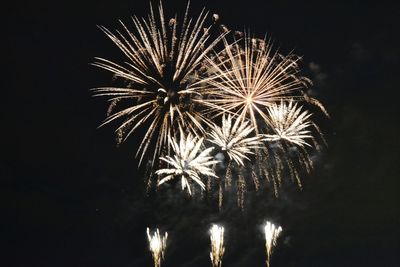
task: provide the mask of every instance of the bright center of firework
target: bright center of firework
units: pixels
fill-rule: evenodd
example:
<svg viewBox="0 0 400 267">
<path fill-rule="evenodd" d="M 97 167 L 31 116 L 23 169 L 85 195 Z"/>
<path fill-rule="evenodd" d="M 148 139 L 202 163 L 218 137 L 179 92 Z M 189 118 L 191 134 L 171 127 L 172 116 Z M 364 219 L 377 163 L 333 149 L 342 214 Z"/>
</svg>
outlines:
<svg viewBox="0 0 400 267">
<path fill-rule="evenodd" d="M 247 105 L 251 105 L 253 101 L 253 99 L 250 95 L 246 97 L 246 103 Z"/>
</svg>

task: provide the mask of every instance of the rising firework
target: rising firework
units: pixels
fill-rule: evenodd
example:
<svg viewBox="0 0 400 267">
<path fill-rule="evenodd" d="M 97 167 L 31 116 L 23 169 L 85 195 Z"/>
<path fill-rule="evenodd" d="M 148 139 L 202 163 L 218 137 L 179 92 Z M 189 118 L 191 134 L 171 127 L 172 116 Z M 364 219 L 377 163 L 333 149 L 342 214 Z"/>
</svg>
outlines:
<svg viewBox="0 0 400 267">
<path fill-rule="evenodd" d="M 287 56 L 283 56 L 272 50 L 272 45 L 265 40 L 250 38 L 246 34 L 243 39 L 244 47 L 241 46 L 239 41 L 230 45 L 224 38 L 224 49 L 213 58 L 208 57 L 207 60 L 211 73 L 210 77 L 206 77 L 202 82 L 207 84 L 206 88 L 201 90 L 209 91 L 209 98 L 207 102 L 203 102 L 208 108 L 209 112 L 218 114 L 229 113 L 233 113 L 244 119 L 249 119 L 257 132 L 264 132 L 265 124 L 269 124 L 269 119 L 265 108 L 277 102 L 291 99 L 300 100 L 304 100 L 302 89 L 304 89 L 311 81 L 299 75 L 299 71 L 298 64 L 299 58 L 292 54 Z"/>
<path fill-rule="evenodd" d="M 214 224 L 211 228 L 210 230 L 210 234 L 211 248 L 210 257 L 212 264 L 213 267 L 221 267 L 222 265 L 222 261 L 223 255 L 225 251 L 224 244 L 224 227 L 220 226 Z"/>
<path fill-rule="evenodd" d="M 281 226 L 277 227 L 272 223 L 268 221 L 267 221 L 264 228 L 265 230 L 265 241 L 266 239 L 265 245 L 267 260 L 266 259 L 267 267 L 271 266 L 270 265 L 270 260 L 272 252 L 273 247 L 276 246 L 276 241 L 280 234 L 282 230 Z"/>
<path fill-rule="evenodd" d="M 135 31 L 131 31 L 124 23 L 120 21 L 123 31 L 114 33 L 104 27 L 99 27 L 122 52 L 127 57 L 127 62 L 122 64 L 103 58 L 97 58 L 93 65 L 109 71 L 124 81 L 125 86 L 119 87 L 103 87 L 93 89 L 95 96 L 107 96 L 111 102 L 108 116 L 102 125 L 118 120 L 122 122 L 116 130 L 119 141 L 122 142 L 141 126 L 147 129 L 136 155 L 140 155 L 140 164 L 149 146 L 155 141 L 155 149 L 153 153 L 152 166 L 167 144 L 167 136 L 174 136 L 179 130 L 186 129 L 196 134 L 204 131 L 203 125 L 205 118 L 202 113 L 197 110 L 194 104 L 194 99 L 201 103 L 202 97 L 198 91 L 198 85 L 192 86 L 193 82 L 201 71 L 204 57 L 222 39 L 223 33 L 211 41 L 209 32 L 210 28 L 205 26 L 205 21 L 209 14 L 203 10 L 197 18 L 193 20 L 188 17 L 188 5 L 182 23 L 178 23 L 177 17 L 166 20 L 161 2 L 157 14 L 150 4 L 150 16 L 146 19 L 140 19 L 134 15 L 132 19 Z M 126 102 L 119 111 L 114 112 L 115 106 L 121 102 Z"/>
<path fill-rule="evenodd" d="M 150 252 L 151 252 L 155 267 L 159 267 L 161 266 L 161 262 L 164 258 L 164 252 L 166 248 L 166 243 L 168 235 L 166 231 L 164 235 L 165 236 L 161 236 L 158 228 L 151 236 L 150 230 L 151 229 L 147 228 L 147 234 L 149 245 Z"/>
<path fill-rule="evenodd" d="M 200 138 L 191 134 L 186 136 L 181 131 L 179 143 L 175 138 L 168 137 L 168 139 L 173 151 L 173 156 L 160 157 L 161 160 L 170 165 L 169 168 L 160 169 L 156 171 L 156 175 L 165 176 L 157 183 L 160 185 L 177 177 L 181 177 L 181 182 L 182 190 L 187 189 L 190 196 L 192 193 L 190 182 L 191 180 L 198 184 L 203 191 L 205 189 L 205 185 L 201 178 L 203 176 L 217 177 L 212 167 L 219 161 L 214 160 L 210 153 L 214 148 L 212 147 L 202 150 L 203 140 L 205 138 Z"/>
</svg>

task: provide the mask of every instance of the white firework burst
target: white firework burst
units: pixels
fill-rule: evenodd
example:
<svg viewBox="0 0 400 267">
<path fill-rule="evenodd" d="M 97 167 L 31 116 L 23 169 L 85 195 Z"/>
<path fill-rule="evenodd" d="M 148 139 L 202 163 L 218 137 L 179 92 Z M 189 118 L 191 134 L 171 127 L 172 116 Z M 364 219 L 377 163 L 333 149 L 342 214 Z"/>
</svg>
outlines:
<svg viewBox="0 0 400 267">
<path fill-rule="evenodd" d="M 169 142 L 174 154 L 173 156 L 160 157 L 161 160 L 169 164 L 169 168 L 160 169 L 156 171 L 157 175 L 162 176 L 166 175 L 157 183 L 160 185 L 177 177 L 181 177 L 181 184 L 183 191 L 186 187 L 190 196 L 192 192 L 190 184 L 190 179 L 200 186 L 203 191 L 205 189 L 205 185 L 200 176 L 209 176 L 217 178 L 212 166 L 218 163 L 210 154 L 214 147 L 207 148 L 201 151 L 204 138 L 200 138 L 191 134 L 185 136 L 181 131 L 179 143 L 175 138 L 168 137 Z"/>
<path fill-rule="evenodd" d="M 150 13 L 147 19 L 140 19 L 136 16 L 132 17 L 135 31 L 132 31 L 120 20 L 123 31 L 114 33 L 102 26 L 100 28 L 122 52 L 127 57 L 127 62 L 120 64 L 104 58 L 97 58 L 93 65 L 106 70 L 125 81 L 127 87 L 103 87 L 93 89 L 95 96 L 107 96 L 111 103 L 109 109 L 112 113 L 121 100 L 128 104 L 121 109 L 109 115 L 102 125 L 118 120 L 123 120 L 116 131 L 121 143 L 140 127 L 145 127 L 145 134 L 136 155 L 141 153 L 139 165 L 142 160 L 151 142 L 155 140 L 155 149 L 152 164 L 167 144 L 167 135 L 174 135 L 181 129 L 190 129 L 193 133 L 204 132 L 202 124 L 206 118 L 193 106 L 193 99 L 197 98 L 201 102 L 201 94 L 192 88 L 192 84 L 201 69 L 205 55 L 222 39 L 223 34 L 210 41 L 209 27 L 205 27 L 205 21 L 208 16 L 207 12 L 202 11 L 196 20 L 188 17 L 188 5 L 181 25 L 176 17 L 166 20 L 161 2 L 160 3 L 157 15 L 150 4 Z"/>
<path fill-rule="evenodd" d="M 268 107 L 268 114 L 270 119 L 270 125 L 275 133 L 273 134 L 265 134 L 266 140 L 269 141 L 273 141 L 284 140 L 302 147 L 305 146 L 312 146 L 305 140 L 313 138 L 310 128 L 314 124 L 309 119 L 312 114 L 306 110 L 302 111 L 302 107 L 293 102 L 291 99 L 288 103 L 281 101 L 281 104 L 274 104 Z"/>
<path fill-rule="evenodd" d="M 249 160 L 248 155 L 250 154 L 254 154 L 253 149 L 261 147 L 264 144 L 262 144 L 260 136 L 258 135 L 251 137 L 248 136 L 254 131 L 254 127 L 250 126 L 248 121 L 244 121 L 240 119 L 236 119 L 232 124 L 232 116 L 223 114 L 222 119 L 222 127 L 214 125 L 211 131 L 209 141 L 214 144 L 221 148 L 221 150 L 226 152 L 230 159 L 235 161 L 238 164 L 244 166 L 244 160 Z"/>
</svg>

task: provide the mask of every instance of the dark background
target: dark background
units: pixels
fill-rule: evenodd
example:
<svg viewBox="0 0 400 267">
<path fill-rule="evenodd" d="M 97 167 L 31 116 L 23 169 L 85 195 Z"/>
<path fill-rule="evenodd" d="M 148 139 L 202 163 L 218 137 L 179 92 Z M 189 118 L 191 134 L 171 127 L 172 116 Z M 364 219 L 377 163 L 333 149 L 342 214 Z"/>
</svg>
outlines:
<svg viewBox="0 0 400 267">
<path fill-rule="evenodd" d="M 399 132 L 398 77 L 400 45 L 398 35 L 400 6 L 394 1 L 255 1 L 192 1 L 192 14 L 197 14 L 203 6 L 221 15 L 223 22 L 231 29 L 251 28 L 260 38 L 267 32 L 284 54 L 292 50 L 303 57 L 303 72 L 315 81 L 312 91 L 325 104 L 331 115 L 331 120 L 322 119 L 323 130 L 329 143 L 312 175 L 306 177 L 303 192 L 294 187 L 284 188 L 279 200 L 267 194 L 250 197 L 247 208 L 243 213 L 231 206 L 219 213 L 214 204 L 165 191 L 157 194 L 146 193 L 142 170 L 138 170 L 134 155 L 138 138 L 133 137 L 119 148 L 115 146 L 112 126 L 96 129 L 105 116 L 106 104 L 103 99 L 92 99 L 88 89 L 112 83 L 110 74 L 88 65 L 96 55 L 112 59 L 120 57 L 119 52 L 96 26 L 118 27 L 117 18 L 128 22 L 130 15 L 146 16 L 149 1 L 89 1 L 17 2 L 2 7 L 4 21 L 2 31 L 3 56 L 1 117 L 2 127 L 0 173 L 2 182 L 3 226 L 2 240 L 7 244 L 8 257 L 2 258 L 3 266 L 151 266 L 152 262 L 147 247 L 145 232 L 147 226 L 169 231 L 170 237 L 164 266 L 208 266 L 208 229 L 213 221 L 225 225 L 227 247 L 223 266 L 264 266 L 264 244 L 261 226 L 266 218 L 283 225 L 284 231 L 272 258 L 272 266 L 400 266 L 399 157 Z M 166 13 L 182 13 L 186 1 L 164 0 Z"/>
</svg>

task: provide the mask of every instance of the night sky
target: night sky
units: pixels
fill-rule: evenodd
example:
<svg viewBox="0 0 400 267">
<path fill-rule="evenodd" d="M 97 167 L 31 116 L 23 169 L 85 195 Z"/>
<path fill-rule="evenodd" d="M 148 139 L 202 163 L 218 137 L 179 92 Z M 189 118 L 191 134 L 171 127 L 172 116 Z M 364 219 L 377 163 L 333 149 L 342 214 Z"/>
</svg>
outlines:
<svg viewBox="0 0 400 267">
<path fill-rule="evenodd" d="M 106 116 L 106 101 L 91 97 L 90 88 L 113 84 L 111 75 L 90 65 L 96 56 L 114 59 L 121 57 L 119 51 L 95 25 L 103 25 L 111 29 L 118 28 L 118 18 L 128 22 L 131 15 L 145 16 L 149 10 L 148 1 L 89 1 L 31 1 L 27 3 L 13 1 L 10 6 L 3 6 L 2 48 L 2 92 L 1 117 L 2 127 L 0 173 L 2 182 L 3 230 L 1 239 L 7 244 L 8 257 L 1 259 L 3 266 L 153 266 L 145 234 L 146 227 L 159 228 L 170 233 L 164 266 L 209 266 L 209 245 L 208 228 L 216 221 L 226 227 L 226 252 L 223 266 L 265 266 L 264 243 L 261 227 L 266 218 L 278 223 L 285 229 L 272 256 L 272 266 L 400 266 L 400 198 L 398 193 L 400 186 L 399 68 L 400 44 L 398 34 L 400 6 L 396 1 L 306 1 L 232 1 L 226 0 L 192 1 L 191 14 L 198 14 L 202 7 L 220 14 L 223 23 L 233 30 L 251 29 L 260 38 L 267 32 L 282 53 L 293 52 L 303 57 L 302 64 L 303 73 L 314 81 L 312 91 L 324 104 L 330 113 L 331 119 L 316 115 L 329 145 L 318 158 L 317 166 L 312 174 L 303 178 L 304 186 L 302 192 L 294 184 L 284 187 L 278 200 L 270 194 L 250 194 L 245 212 L 229 205 L 220 213 L 215 204 L 199 197 L 191 199 L 178 190 L 146 191 L 143 169 L 138 169 L 135 154 L 141 136 L 133 136 L 119 148 L 115 145 L 113 126 L 96 129 Z M 164 0 L 164 8 L 168 14 L 182 13 L 187 1 Z"/>
</svg>

